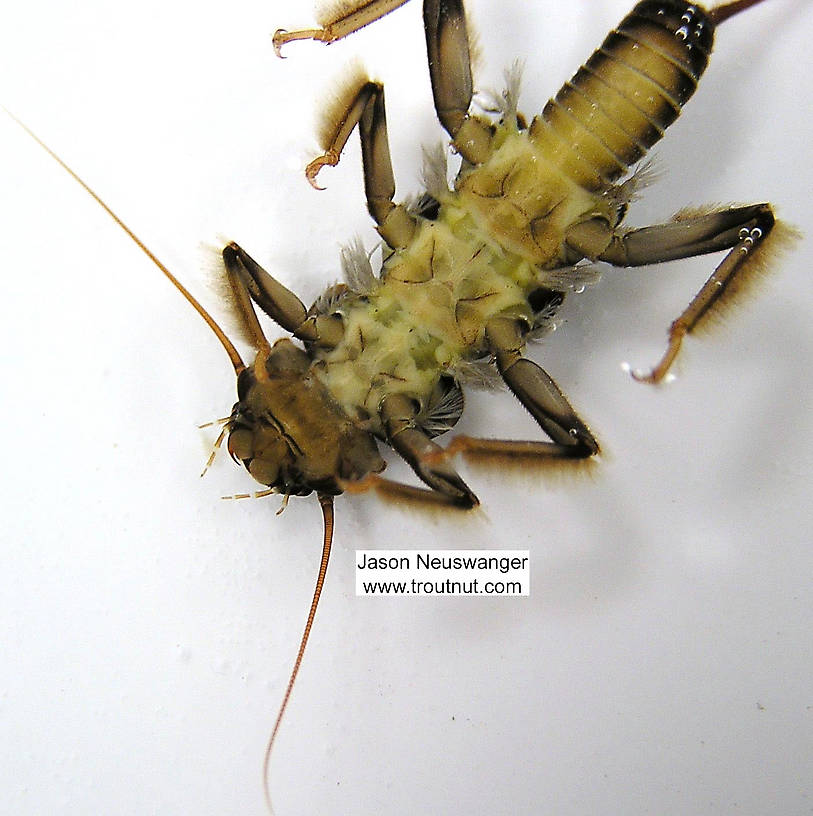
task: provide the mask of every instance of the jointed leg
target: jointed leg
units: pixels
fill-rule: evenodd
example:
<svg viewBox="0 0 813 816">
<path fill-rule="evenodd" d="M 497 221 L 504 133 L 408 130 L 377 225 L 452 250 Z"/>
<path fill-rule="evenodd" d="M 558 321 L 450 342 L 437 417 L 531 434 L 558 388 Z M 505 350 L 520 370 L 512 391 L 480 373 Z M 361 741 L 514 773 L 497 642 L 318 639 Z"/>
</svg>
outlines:
<svg viewBox="0 0 813 816">
<path fill-rule="evenodd" d="M 415 219 L 404 206 L 394 204 L 395 186 L 388 143 L 383 85 L 366 80 L 349 96 L 347 102 L 339 108 L 340 114 L 331 127 L 330 134 L 323 146 L 325 152 L 310 163 L 306 170 L 306 175 L 313 186 L 317 186 L 315 180 L 320 169 L 326 165 L 337 166 L 343 149 L 354 129 L 358 125 L 362 151 L 364 179 L 368 210 L 378 225 L 378 231 L 390 247 L 397 249 L 406 245 L 414 233 Z"/>
<path fill-rule="evenodd" d="M 765 240 L 774 223 L 774 217 L 770 204 L 762 203 L 751 205 L 726 208 L 722 210 L 695 215 L 679 213 L 672 222 L 613 234 L 607 247 L 597 258 L 615 265 L 627 267 L 646 265 L 690 257 L 733 248 L 740 252 L 739 245 L 743 243 L 753 230 L 760 232 L 749 245 Z"/>
<path fill-rule="evenodd" d="M 263 343 L 268 346 L 250 303 L 251 299 L 273 320 L 300 339 L 333 348 L 341 339 L 344 331 L 341 318 L 329 315 L 308 316 L 304 305 L 299 298 L 270 275 L 236 243 L 231 242 L 224 248 L 222 253 L 229 281 L 240 317 L 250 336 L 256 340 L 255 345 L 259 349 Z"/>
<path fill-rule="evenodd" d="M 480 163 L 489 156 L 492 136 L 490 122 L 468 113 L 473 93 L 468 36 L 462 0 L 424 0 L 423 14 L 430 74 L 435 106 L 439 120 L 450 135 L 458 152 L 471 163 Z M 330 43 L 342 38 L 377 20 L 404 4 L 406 0 L 361 0 L 354 7 L 344 10 L 337 16 L 322 20 L 322 28 L 289 32 L 279 29 L 274 36 L 274 49 L 279 56 L 282 45 L 293 40 L 308 39 Z M 329 150 L 308 168 L 311 182 L 321 166 L 338 162 L 338 153 L 333 160 Z"/>
<path fill-rule="evenodd" d="M 549 443 L 540 442 L 547 455 L 571 458 L 581 458 L 598 453 L 598 444 L 587 427 L 577 415 L 555 383 L 544 370 L 532 361 L 522 357 L 523 341 L 522 327 L 516 319 L 505 317 L 497 317 L 489 321 L 486 327 L 488 343 L 495 355 L 498 369 L 507 385 L 553 442 Z"/>
<path fill-rule="evenodd" d="M 380 412 L 385 428 L 388 442 L 409 464 L 419 478 L 438 494 L 441 501 L 463 507 L 472 507 L 478 504 L 477 498 L 447 461 L 444 450 L 430 439 L 428 435 L 415 424 L 417 408 L 413 401 L 404 395 L 391 395 L 383 401 Z"/>
<path fill-rule="evenodd" d="M 661 381 L 668 371 L 677 355 L 684 337 L 695 329 L 706 315 L 726 294 L 730 294 L 736 286 L 739 276 L 753 265 L 756 252 L 762 248 L 774 225 L 774 217 L 770 204 L 757 204 L 744 207 L 737 207 L 693 217 L 679 218 L 672 223 L 645 228 L 614 236 L 609 247 L 597 257 L 618 266 L 635 266 L 688 257 L 726 249 L 731 249 L 683 312 L 670 326 L 667 350 L 660 361 L 649 374 L 632 373 L 639 381 L 654 383 Z"/>
<path fill-rule="evenodd" d="M 732 0 L 732 2 L 721 4 L 713 8 L 708 10 L 709 18 L 717 25 L 736 14 L 763 1 L 761 0 Z"/>
<path fill-rule="evenodd" d="M 470 510 L 480 505 L 473 493 L 470 501 L 463 501 L 453 495 L 436 490 L 407 484 L 388 479 L 376 474 L 369 474 L 357 482 L 344 482 L 340 485 L 345 493 L 360 494 L 373 490 L 384 498 L 396 500 L 400 505 L 409 501 L 428 508 Z M 441 448 L 441 453 L 445 455 Z"/>
<path fill-rule="evenodd" d="M 492 135 L 489 123 L 469 113 L 473 90 L 468 37 L 462 0 L 424 0 L 423 12 L 429 68 L 435 108 L 440 122 L 452 138 L 452 142 L 457 151 L 468 161 L 474 164 L 484 161 L 490 155 Z"/>
<path fill-rule="evenodd" d="M 362 152 L 365 193 L 369 212 L 378 225 L 382 225 L 395 207 L 393 201 L 395 194 L 395 183 L 389 148 L 386 120 L 384 90 L 381 85 L 375 85 L 374 95 L 365 105 L 359 123 L 359 129 Z"/>
<path fill-rule="evenodd" d="M 280 29 L 275 32 L 273 39 L 274 51 L 280 57 L 283 44 L 297 40 L 312 40 L 329 44 L 341 39 L 380 19 L 392 11 L 405 4 L 409 0 L 361 0 L 353 7 L 342 6 L 339 13 L 319 19 L 321 29 L 306 29 L 290 32 Z"/>
<path fill-rule="evenodd" d="M 460 452 L 478 457 L 495 457 L 540 461 L 585 460 L 599 452 L 598 443 L 583 421 L 577 415 L 561 391 L 543 369 L 521 355 L 523 344 L 523 328 L 517 320 L 509 317 L 497 317 L 489 321 L 486 329 L 488 342 L 496 358 L 498 368 L 506 383 L 552 441 L 537 441 L 486 439 L 459 436 L 453 439 L 445 451 L 445 457 Z"/>
</svg>

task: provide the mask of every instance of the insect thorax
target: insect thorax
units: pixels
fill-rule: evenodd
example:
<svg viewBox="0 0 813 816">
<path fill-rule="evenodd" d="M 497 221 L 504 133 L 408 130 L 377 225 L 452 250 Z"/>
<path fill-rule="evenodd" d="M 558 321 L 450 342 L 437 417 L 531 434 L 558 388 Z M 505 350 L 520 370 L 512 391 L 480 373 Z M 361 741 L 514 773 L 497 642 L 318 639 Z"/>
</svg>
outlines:
<svg viewBox="0 0 813 816">
<path fill-rule="evenodd" d="M 488 162 L 461 175 L 456 190 L 441 197 L 438 215 L 434 220 L 421 219 L 413 241 L 385 259 L 380 279 L 367 292 L 348 295 L 339 306 L 345 328 L 343 341 L 333 350 L 316 350 L 314 372 L 350 417 L 363 422 L 375 433 L 381 433 L 378 411 L 384 397 L 396 393 L 408 394 L 426 409 L 443 374 L 455 379 L 460 365 L 486 355 L 485 325 L 495 315 L 512 315 L 532 327 L 536 315 L 532 297 L 545 284 L 541 270 L 565 266 L 569 261 L 563 239 L 570 224 L 598 214 L 614 220 L 614 209 L 603 196 L 585 190 L 536 152 L 526 133 L 500 125 L 499 145 Z"/>
</svg>

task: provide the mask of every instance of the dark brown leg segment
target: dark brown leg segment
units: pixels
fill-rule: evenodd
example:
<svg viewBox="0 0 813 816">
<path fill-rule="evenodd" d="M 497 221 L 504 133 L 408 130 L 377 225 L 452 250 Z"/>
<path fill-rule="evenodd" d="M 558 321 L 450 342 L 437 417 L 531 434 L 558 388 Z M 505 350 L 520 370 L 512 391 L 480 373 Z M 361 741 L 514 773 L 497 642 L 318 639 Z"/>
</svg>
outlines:
<svg viewBox="0 0 813 816">
<path fill-rule="evenodd" d="M 485 160 L 490 152 L 492 132 L 489 122 L 469 113 L 473 92 L 469 43 L 462 0 L 424 0 L 424 19 L 430 75 L 435 106 L 440 122 L 450 135 L 457 150 L 469 162 L 476 164 Z M 283 45 L 291 41 L 310 39 L 327 43 L 334 42 L 377 20 L 404 4 L 406 0 L 361 0 L 353 5 L 340 6 L 337 13 L 320 20 L 322 28 L 293 31 L 278 30 L 274 36 L 274 48 L 278 56 Z M 308 176 L 313 184 L 320 166 L 337 163 L 343 141 L 334 156 L 329 150 L 308 167 Z"/>
<path fill-rule="evenodd" d="M 253 337 L 263 335 L 248 298 L 254 301 L 271 319 L 300 339 L 333 348 L 341 339 L 344 331 L 341 319 L 330 315 L 308 316 L 307 311 L 299 298 L 270 275 L 236 243 L 230 242 L 223 250 L 223 257 L 229 280 L 241 318 Z"/>
<path fill-rule="evenodd" d="M 365 104 L 359 123 L 359 129 L 362 151 L 364 183 L 368 210 L 378 226 L 382 225 L 394 208 L 395 185 L 388 140 L 384 91 L 382 85 L 375 85 L 375 91 L 371 99 Z"/>
<path fill-rule="evenodd" d="M 465 508 L 473 507 L 479 504 L 478 499 L 447 461 L 444 449 L 432 441 L 415 423 L 417 407 L 411 399 L 403 395 L 392 395 L 384 400 L 381 407 L 381 417 L 384 423 L 389 444 L 404 458 L 419 478 L 427 484 L 438 495 L 436 499 L 446 503 Z M 415 488 L 411 488 L 410 497 L 416 497 Z M 389 483 L 389 489 L 393 491 L 395 483 Z"/>
<path fill-rule="evenodd" d="M 559 388 L 544 370 L 532 361 L 521 356 L 524 344 L 522 326 L 517 320 L 507 317 L 497 317 L 489 321 L 486 327 L 486 333 L 489 345 L 495 355 L 498 368 L 507 385 L 553 442 L 501 442 L 497 440 L 481 440 L 504 446 L 515 445 L 525 456 L 532 447 L 541 456 L 564 458 L 586 458 L 599 452 L 598 444 L 589 429 L 577 415 Z"/>
<path fill-rule="evenodd" d="M 589 429 L 577 415 L 563 394 L 546 372 L 533 362 L 522 357 L 523 333 L 521 324 L 513 318 L 497 317 L 489 321 L 486 328 L 488 342 L 496 358 L 498 368 L 506 383 L 552 441 L 532 441 L 485 439 L 458 436 L 447 446 L 447 456 L 459 452 L 476 456 L 544 460 L 586 459 L 598 453 L 599 446 Z"/>
<path fill-rule="evenodd" d="M 668 372 L 677 355 L 684 337 L 699 325 L 705 316 L 736 284 L 739 275 L 753 264 L 756 252 L 763 247 L 775 221 L 771 206 L 765 203 L 733 208 L 690 218 L 679 219 L 671 223 L 632 231 L 622 235 L 614 236 L 608 248 L 598 258 L 619 266 L 635 266 L 694 256 L 726 249 L 730 250 L 683 312 L 670 326 L 667 350 L 658 364 L 647 374 L 632 373 L 637 380 L 650 383 L 660 382 Z"/>
<path fill-rule="evenodd" d="M 484 161 L 491 152 L 491 129 L 487 122 L 469 114 L 469 109 L 473 94 L 473 86 L 470 62 L 470 51 L 464 11 L 462 0 L 424 0 L 423 10 L 429 68 L 435 108 L 440 122 L 452 138 L 454 146 L 465 159 L 474 164 Z"/>
<path fill-rule="evenodd" d="M 733 0 L 733 2 L 719 5 L 714 8 L 708 10 L 708 16 L 716 25 L 735 15 L 763 1 L 761 0 Z"/>
<path fill-rule="evenodd" d="M 770 204 L 761 203 L 740 207 L 734 207 L 691 217 L 678 217 L 672 222 L 633 230 L 613 235 L 609 245 L 597 258 L 615 265 L 627 267 L 646 265 L 690 257 L 733 248 L 745 256 L 750 253 L 740 251 L 740 246 L 750 237 L 748 246 L 752 247 L 765 239 L 774 223 L 774 217 Z M 752 231 L 756 231 L 758 235 L 750 236 Z"/>
<path fill-rule="evenodd" d="M 324 154 L 313 160 L 306 169 L 306 175 L 313 186 L 317 187 L 316 176 L 324 165 L 337 166 L 343 149 L 354 129 L 358 125 L 362 151 L 364 181 L 368 210 L 378 226 L 378 231 L 390 247 L 397 249 L 407 245 L 415 230 L 415 219 L 402 205 L 394 205 L 395 186 L 387 135 L 386 114 L 383 85 L 366 80 L 352 95 L 331 129 L 331 134 L 327 141 Z"/>
</svg>

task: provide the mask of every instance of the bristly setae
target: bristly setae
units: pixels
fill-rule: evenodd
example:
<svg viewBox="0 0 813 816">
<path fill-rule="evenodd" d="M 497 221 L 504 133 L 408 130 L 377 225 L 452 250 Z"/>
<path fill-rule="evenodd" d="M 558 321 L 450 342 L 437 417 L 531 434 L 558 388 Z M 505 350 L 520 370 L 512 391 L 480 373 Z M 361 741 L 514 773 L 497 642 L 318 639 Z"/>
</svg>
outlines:
<svg viewBox="0 0 813 816">
<path fill-rule="evenodd" d="M 638 266 L 713 252 L 727 253 L 708 281 L 670 328 L 667 352 L 650 373 L 633 375 L 653 384 L 665 377 L 684 339 L 757 263 L 776 223 L 769 203 L 681 212 L 670 223 L 632 230 L 620 225 L 646 171 L 630 174 L 691 98 L 708 63 L 717 24 L 760 0 L 729 3 L 710 10 L 679 0 L 646 0 L 638 4 L 542 112 L 528 121 L 517 109 L 517 81 L 513 79 L 493 114 L 474 112 L 469 45 L 462 0 L 424 0 L 424 26 L 436 114 L 463 162 L 450 190 L 444 160 L 427 170 L 427 192 L 412 206 L 394 203 L 395 185 L 388 145 L 383 85 L 362 77 L 337 105 L 323 136 L 323 152 L 305 171 L 312 185 L 323 166 L 336 165 L 352 130 L 360 130 L 367 207 L 385 244 L 383 268 L 375 275 L 362 249 L 347 250 L 344 285 L 329 288 L 309 310 L 234 242 L 222 254 L 236 310 L 258 356 L 252 366 L 236 365 L 239 398 L 228 424 L 228 450 L 258 481 L 284 496 L 317 493 L 325 515 L 325 549 L 316 592 L 287 693 L 296 678 L 327 565 L 332 527 L 332 496 L 372 488 L 389 495 L 463 508 L 476 506 L 478 499 L 449 462 L 452 453 L 539 461 L 581 460 L 598 454 L 599 443 L 546 372 L 522 353 L 527 340 L 544 333 L 569 291 L 581 283 L 580 261 L 604 261 L 617 266 Z M 445 450 L 432 439 L 453 427 L 463 411 L 462 383 L 482 361 L 492 365 L 550 439 L 541 442 L 457 437 Z M 294 39 L 334 42 L 404 3 L 380 1 L 341 7 L 316 30 L 275 33 L 276 52 Z M 385 468 L 375 440 L 385 441 L 407 461 L 429 490 L 392 482 L 378 475 Z M 256 319 L 255 305 L 305 344 L 304 351 L 285 339 L 270 345 Z M 266 763 L 285 707 L 284 701 L 269 744 Z"/>
<path fill-rule="evenodd" d="M 691 97 L 707 65 L 717 24 L 762 0 L 741 0 L 709 9 L 677 0 L 649 0 L 639 3 L 540 114 L 527 118 L 517 110 L 517 88 L 513 80 L 493 111 L 475 112 L 464 12 L 460 0 L 424 0 L 424 17 L 432 87 L 437 115 L 462 163 L 451 190 L 447 185 L 445 159 L 429 162 L 426 193 L 413 205 L 397 204 L 387 138 L 383 86 L 365 79 L 353 86 L 332 117 L 321 155 L 306 168 L 312 184 L 325 165 L 335 165 L 353 129 L 360 129 L 368 207 L 384 244 L 384 263 L 376 273 L 362 247 L 345 251 L 345 284 L 329 288 L 310 309 L 265 271 L 235 242 L 224 247 L 223 257 L 234 308 L 257 355 L 249 364 L 184 288 L 169 277 L 201 313 L 226 347 L 238 378 L 238 400 L 226 425 L 228 450 L 268 492 L 294 497 L 317 493 L 325 518 L 324 554 L 314 599 L 287 693 L 295 680 L 324 578 L 332 535 L 334 495 L 372 489 L 391 497 L 465 509 L 475 507 L 478 498 L 451 465 L 452 454 L 541 462 L 588 460 L 600 452 L 596 438 L 546 372 L 522 354 L 527 343 L 544 335 L 569 292 L 592 274 L 591 262 L 637 266 L 714 252 L 726 253 L 710 278 L 670 328 L 666 354 L 651 371 L 635 378 L 657 383 L 666 376 L 685 337 L 762 262 L 766 246 L 776 241 L 777 226 L 769 203 L 681 212 L 669 223 L 634 230 L 621 226 L 629 203 L 648 180 L 643 159 Z M 457 437 L 444 449 L 433 440 L 453 427 L 463 411 L 463 386 L 499 376 L 536 420 L 547 440 L 525 441 Z M 404 3 L 377 1 L 326 18 L 323 29 L 276 33 L 276 49 L 297 38 L 333 42 Z M 377 442 L 386 442 L 408 462 L 426 489 L 385 480 Z M 255 314 L 256 305 L 304 344 L 304 348 L 285 339 L 270 343 Z M 286 702 L 273 729 L 276 735 Z"/>
</svg>

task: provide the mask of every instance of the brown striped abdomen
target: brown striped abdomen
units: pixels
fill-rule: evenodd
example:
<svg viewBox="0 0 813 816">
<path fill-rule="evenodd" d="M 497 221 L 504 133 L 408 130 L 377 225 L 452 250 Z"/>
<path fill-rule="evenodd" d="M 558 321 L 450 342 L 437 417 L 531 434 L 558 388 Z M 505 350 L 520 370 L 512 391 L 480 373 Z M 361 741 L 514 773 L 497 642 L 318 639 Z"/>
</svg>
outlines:
<svg viewBox="0 0 813 816">
<path fill-rule="evenodd" d="M 598 192 L 605 189 L 626 173 L 664 133 L 693 93 L 706 66 L 713 42 L 714 26 L 701 6 L 678 0 L 643 0 L 610 34 L 587 62 L 533 121 L 530 130 L 532 140 L 545 156 L 585 189 Z"/>
</svg>

